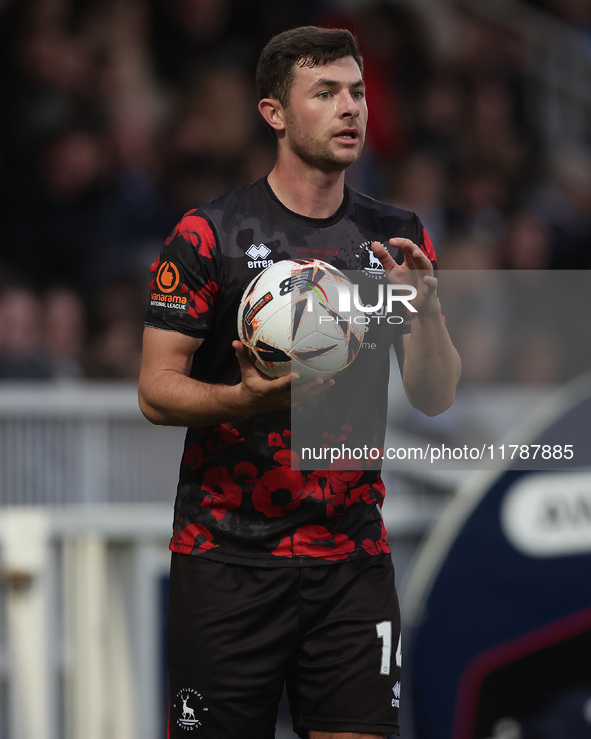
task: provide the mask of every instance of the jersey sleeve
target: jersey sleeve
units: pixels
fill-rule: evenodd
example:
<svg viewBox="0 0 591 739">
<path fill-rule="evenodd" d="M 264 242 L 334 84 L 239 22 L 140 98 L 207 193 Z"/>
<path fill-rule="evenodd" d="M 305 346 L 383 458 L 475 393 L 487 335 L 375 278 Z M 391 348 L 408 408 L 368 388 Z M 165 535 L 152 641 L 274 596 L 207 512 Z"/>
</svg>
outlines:
<svg viewBox="0 0 591 739">
<path fill-rule="evenodd" d="M 430 260 L 433 266 L 434 271 L 437 272 L 437 260 L 435 251 L 429 235 L 417 215 L 414 214 L 416 232 L 415 243 L 417 244 Z"/>
<path fill-rule="evenodd" d="M 428 233 L 424 227 L 416 214 L 415 214 L 417 233 L 417 243 L 430 260 L 432 264 L 435 277 L 439 276 L 438 275 L 437 258 L 436 253 Z M 445 314 L 442 315 L 445 322 Z"/>
<path fill-rule="evenodd" d="M 414 232 L 411 237 L 412 241 L 417 244 L 429 259 L 433 266 L 434 274 L 437 275 L 437 263 L 436 254 L 432 243 L 427 231 L 416 214 L 412 212 L 412 217 L 414 225 Z M 411 329 L 411 320 L 413 315 L 405 306 L 403 313 L 404 322 L 401 326 L 401 334 L 409 333 Z"/>
<path fill-rule="evenodd" d="M 185 214 L 166 241 L 156 261 L 151 265 L 149 299 L 145 325 L 178 332 L 198 338 L 204 338 L 211 329 L 221 279 L 219 245 L 213 228 L 206 216 L 196 209 Z"/>
</svg>

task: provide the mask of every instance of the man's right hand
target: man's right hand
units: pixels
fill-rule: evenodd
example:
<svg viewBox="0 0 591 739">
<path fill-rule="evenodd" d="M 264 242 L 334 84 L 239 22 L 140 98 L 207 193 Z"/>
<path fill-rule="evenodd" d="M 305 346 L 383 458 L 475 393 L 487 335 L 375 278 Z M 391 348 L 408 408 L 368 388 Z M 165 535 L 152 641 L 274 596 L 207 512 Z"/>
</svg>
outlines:
<svg viewBox="0 0 591 739">
<path fill-rule="evenodd" d="M 258 369 L 250 359 L 246 347 L 238 340 L 232 343 L 239 363 L 242 375 L 240 386 L 247 405 L 258 409 L 255 413 L 289 409 L 292 405 L 315 397 L 334 385 L 334 379 L 315 378 L 308 380 L 302 381 L 297 373 L 291 373 L 275 378 L 268 377 Z"/>
<path fill-rule="evenodd" d="M 295 372 L 278 378 L 270 378 L 261 373 L 250 360 L 246 349 L 238 339 L 232 344 L 241 368 L 241 381 L 236 385 L 210 384 L 190 378 L 190 373 L 194 356 L 204 340 L 175 332 L 146 327 L 144 331 L 143 354 L 138 388 L 140 408 L 148 420 L 157 425 L 196 426 L 207 426 L 272 411 L 289 409 L 291 405 L 314 397 L 333 385 L 334 380 L 317 378 L 303 382 Z"/>
</svg>

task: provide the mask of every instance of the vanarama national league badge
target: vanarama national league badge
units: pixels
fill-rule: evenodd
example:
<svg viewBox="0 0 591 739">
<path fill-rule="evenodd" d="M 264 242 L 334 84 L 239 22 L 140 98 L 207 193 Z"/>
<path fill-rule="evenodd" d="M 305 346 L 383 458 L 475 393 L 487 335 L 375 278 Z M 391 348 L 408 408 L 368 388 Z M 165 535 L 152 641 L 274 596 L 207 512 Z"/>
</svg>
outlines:
<svg viewBox="0 0 591 739">
<path fill-rule="evenodd" d="M 173 310 L 185 312 L 188 310 L 188 293 L 181 281 L 178 267 L 172 261 L 164 260 L 158 267 L 155 282 L 155 289 L 151 290 L 150 295 L 150 303 L 152 307 L 168 308 Z"/>
</svg>

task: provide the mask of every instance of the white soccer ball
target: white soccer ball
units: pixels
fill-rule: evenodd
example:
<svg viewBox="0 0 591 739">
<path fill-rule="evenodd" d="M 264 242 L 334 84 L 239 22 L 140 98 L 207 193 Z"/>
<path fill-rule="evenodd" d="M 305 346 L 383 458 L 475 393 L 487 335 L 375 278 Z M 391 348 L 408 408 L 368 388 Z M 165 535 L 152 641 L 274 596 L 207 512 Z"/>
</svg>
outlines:
<svg viewBox="0 0 591 739">
<path fill-rule="evenodd" d="M 292 372 L 298 373 L 302 379 L 333 376 L 351 364 L 360 349 L 365 328 L 361 313 L 354 308 L 353 283 L 341 272 L 320 259 L 284 260 L 265 268 L 246 288 L 238 312 L 238 331 L 240 339 L 247 348 L 253 362 L 267 376 L 276 377 Z M 339 296 L 350 295 L 350 310 Z"/>
</svg>

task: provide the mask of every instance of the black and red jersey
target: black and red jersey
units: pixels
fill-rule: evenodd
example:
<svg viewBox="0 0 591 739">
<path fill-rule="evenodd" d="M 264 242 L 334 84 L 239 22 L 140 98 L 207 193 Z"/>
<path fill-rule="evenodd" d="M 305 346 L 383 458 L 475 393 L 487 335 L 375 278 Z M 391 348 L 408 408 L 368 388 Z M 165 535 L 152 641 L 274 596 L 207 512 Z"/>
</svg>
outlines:
<svg viewBox="0 0 591 739">
<path fill-rule="evenodd" d="M 390 552 L 381 513 L 385 490 L 378 469 L 308 470 L 291 445 L 291 415 L 289 411 L 268 413 L 213 426 L 188 429 L 181 463 L 171 547 L 173 551 L 264 566 L 334 562 Z M 175 228 L 152 267 L 149 306 L 145 325 L 205 339 L 194 358 L 190 376 L 204 382 L 234 384 L 240 381 L 240 369 L 231 344 L 237 335 L 237 312 L 244 289 L 261 270 L 278 260 L 318 258 L 342 270 L 359 272 L 361 281 L 387 280 L 368 245 L 375 240 L 386 244 L 390 237 L 404 236 L 418 243 L 434 264 L 435 256 L 429 239 L 416 214 L 379 202 L 346 187 L 341 207 L 331 218 L 315 219 L 298 215 L 281 205 L 265 179 L 231 192 L 187 213 Z M 361 407 L 372 412 L 372 445 L 383 445 L 386 423 L 390 341 L 380 341 L 370 329 L 355 361 L 344 372 L 353 373 L 345 385 L 336 378 L 331 406 L 340 408 L 336 426 L 325 430 L 347 441 L 355 438 L 355 420 Z M 339 398 L 339 386 L 358 389 Z M 395 330 L 408 331 L 405 324 Z"/>
</svg>

